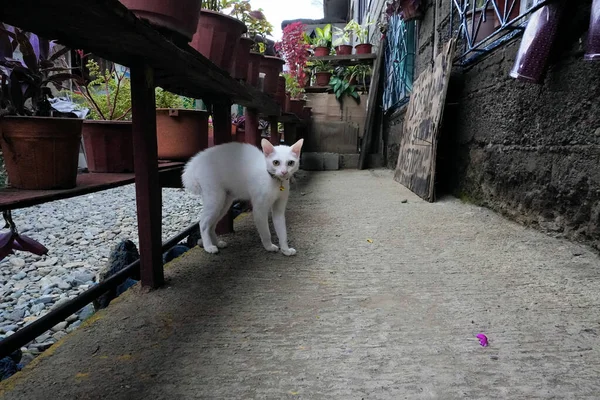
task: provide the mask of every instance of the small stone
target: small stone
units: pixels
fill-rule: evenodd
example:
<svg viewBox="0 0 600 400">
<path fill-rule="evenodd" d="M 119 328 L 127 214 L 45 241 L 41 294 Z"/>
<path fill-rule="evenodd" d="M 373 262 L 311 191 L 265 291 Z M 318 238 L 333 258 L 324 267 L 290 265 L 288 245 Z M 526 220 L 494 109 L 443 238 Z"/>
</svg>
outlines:
<svg viewBox="0 0 600 400">
<path fill-rule="evenodd" d="M 54 302 L 54 297 L 52 296 L 43 296 L 39 298 L 35 300 L 34 299 L 34 304 L 45 304 L 49 303 Z"/>
<path fill-rule="evenodd" d="M 70 323 L 74 322 L 78 320 L 78 318 L 77 314 L 73 314 L 66 319 L 66 320 L 69 324 Z"/>
<path fill-rule="evenodd" d="M 90 317 L 94 314 L 95 310 L 93 304 L 89 304 L 85 307 L 78 313 L 79 317 L 80 320 L 83 321 Z"/>
<path fill-rule="evenodd" d="M 10 264 L 14 267 L 21 268 L 24 266 L 25 266 L 25 260 L 22 259 L 17 257 L 14 257 L 9 260 Z"/>
<path fill-rule="evenodd" d="M 407 199 L 403 199 L 401 202 L 402 203 L 404 204 L 409 202 L 408 201 Z"/>
<path fill-rule="evenodd" d="M 58 331 L 51 336 L 57 341 L 67 336 L 67 333 L 63 331 Z"/>
<path fill-rule="evenodd" d="M 16 280 L 18 281 L 23 279 L 27 277 L 27 274 L 23 271 L 20 272 L 12 276 L 11 279 Z"/>
<path fill-rule="evenodd" d="M 54 265 L 58 262 L 58 258 L 57 257 L 53 257 L 51 258 L 47 258 L 47 259 L 42 261 L 38 261 L 33 264 L 34 267 L 49 267 Z"/>
<path fill-rule="evenodd" d="M 35 339 L 36 343 L 41 343 L 46 342 L 49 338 L 50 340 L 51 335 L 47 333 L 45 333 L 39 336 Z"/>
<path fill-rule="evenodd" d="M 18 309 L 20 310 L 15 310 L 7 315 L 6 318 L 7 319 L 13 321 L 20 321 L 25 315 L 25 310 L 23 309 Z"/>
<path fill-rule="evenodd" d="M 53 341 L 50 341 L 42 343 L 37 344 L 36 342 L 35 346 L 40 351 L 44 351 L 51 347 L 54 343 L 54 339 L 51 340 Z"/>
<path fill-rule="evenodd" d="M 69 333 L 73 331 L 79 327 L 82 323 L 83 322 L 79 320 L 73 323 L 68 327 L 66 331 Z"/>
<path fill-rule="evenodd" d="M 80 268 L 85 266 L 85 263 L 81 261 L 77 261 L 73 262 L 70 262 L 63 265 L 63 268 L 67 269 L 71 269 Z"/>
<path fill-rule="evenodd" d="M 63 330 L 67 327 L 68 323 L 66 321 L 62 321 L 64 322 L 59 323 L 50 329 L 54 332 L 62 331 Z"/>
<path fill-rule="evenodd" d="M 64 281 L 62 281 L 58 283 L 58 288 L 62 290 L 67 290 L 71 289 L 72 285 Z"/>
<path fill-rule="evenodd" d="M 18 328 L 18 326 L 13 324 L 9 325 L 7 325 L 0 327 L 0 332 L 2 333 L 6 333 L 10 331 L 16 331 Z"/>
<path fill-rule="evenodd" d="M 27 366 L 29 363 L 35 359 L 35 355 L 31 352 L 29 351 L 25 351 L 27 352 L 23 352 L 20 363 L 23 367 Z"/>
</svg>

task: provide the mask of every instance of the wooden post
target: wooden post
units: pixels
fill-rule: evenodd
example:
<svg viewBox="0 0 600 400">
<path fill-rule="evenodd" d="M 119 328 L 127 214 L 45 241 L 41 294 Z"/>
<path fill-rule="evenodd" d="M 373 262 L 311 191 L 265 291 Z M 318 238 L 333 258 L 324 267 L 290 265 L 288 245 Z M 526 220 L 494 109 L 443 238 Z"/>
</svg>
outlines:
<svg viewBox="0 0 600 400">
<path fill-rule="evenodd" d="M 230 142 L 232 139 L 232 134 L 231 103 L 228 99 L 217 102 L 213 102 L 212 109 L 213 107 L 213 124 L 214 146 Z M 216 231 L 217 235 L 219 235 L 234 232 L 232 212 L 231 209 L 228 214 L 217 224 Z"/>
<path fill-rule="evenodd" d="M 280 136 L 278 126 L 278 121 L 277 117 L 272 117 L 269 119 L 270 125 L 270 142 L 275 146 L 281 145 L 280 144 Z"/>
<path fill-rule="evenodd" d="M 256 146 L 260 147 L 261 136 L 259 129 L 259 122 L 258 113 L 254 110 L 250 109 L 246 109 L 245 116 L 245 141 Z"/>
<path fill-rule="evenodd" d="M 289 122 L 284 124 L 284 134 L 285 144 L 289 146 L 290 146 L 296 142 L 297 132 L 297 124 L 292 122 Z"/>
<path fill-rule="evenodd" d="M 162 240 L 161 236 L 162 220 L 162 193 L 159 181 L 157 147 L 154 71 L 147 65 L 136 65 L 131 67 L 131 84 L 134 156 L 135 181 L 140 257 L 140 271 L 142 285 L 154 288 L 164 285 L 164 279 L 162 257 Z"/>
</svg>

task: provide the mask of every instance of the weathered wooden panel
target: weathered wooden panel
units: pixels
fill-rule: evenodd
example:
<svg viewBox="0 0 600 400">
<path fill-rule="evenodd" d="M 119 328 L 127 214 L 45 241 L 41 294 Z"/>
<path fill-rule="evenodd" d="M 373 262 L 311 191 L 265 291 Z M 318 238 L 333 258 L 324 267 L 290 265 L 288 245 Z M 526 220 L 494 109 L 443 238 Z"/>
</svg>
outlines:
<svg viewBox="0 0 600 400">
<path fill-rule="evenodd" d="M 427 201 L 433 202 L 435 197 L 434 189 L 435 175 L 435 164 L 438 138 L 455 48 L 455 39 L 445 45 L 444 49 L 436 58 L 432 70 L 427 70 L 420 74 L 414 84 L 405 119 L 402 139 L 400 145 L 400 151 L 394 179 Z"/>
</svg>

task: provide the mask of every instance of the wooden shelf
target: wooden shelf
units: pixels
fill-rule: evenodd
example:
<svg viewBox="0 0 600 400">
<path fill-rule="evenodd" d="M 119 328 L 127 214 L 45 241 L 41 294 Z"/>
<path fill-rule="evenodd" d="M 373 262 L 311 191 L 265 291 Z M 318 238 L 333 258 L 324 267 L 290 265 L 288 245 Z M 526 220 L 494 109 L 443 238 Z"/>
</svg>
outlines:
<svg viewBox="0 0 600 400">
<path fill-rule="evenodd" d="M 71 49 L 84 49 L 98 56 L 129 67 L 137 64 L 141 61 L 154 69 L 156 85 L 174 93 L 191 97 L 217 101 L 221 99 L 226 99 L 241 105 L 254 108 L 270 115 L 279 115 L 280 109 L 272 97 L 235 80 L 231 76 L 188 45 L 179 47 L 162 35 L 146 22 L 139 19 L 117 0 L 96 0 L 92 1 L 70 0 L 21 0 L 0 2 L 0 21 L 10 24 L 35 33 L 47 39 L 54 39 Z"/>
<path fill-rule="evenodd" d="M 369 54 L 363 54 L 341 55 L 334 55 L 314 57 L 309 57 L 307 61 L 328 61 L 335 64 L 341 64 L 348 65 L 364 63 L 372 63 L 376 58 L 376 53 L 371 53 Z"/>
<path fill-rule="evenodd" d="M 0 189 L 0 211 L 30 207 L 52 201 L 70 198 L 97 192 L 130 184 L 135 182 L 135 177 L 134 173 L 80 173 L 77 178 L 77 185 L 74 189 L 60 190 L 23 190 L 11 188 Z M 162 186 L 172 187 L 173 176 L 180 177 L 184 164 L 183 162 L 167 162 L 159 164 L 159 173 Z"/>
</svg>

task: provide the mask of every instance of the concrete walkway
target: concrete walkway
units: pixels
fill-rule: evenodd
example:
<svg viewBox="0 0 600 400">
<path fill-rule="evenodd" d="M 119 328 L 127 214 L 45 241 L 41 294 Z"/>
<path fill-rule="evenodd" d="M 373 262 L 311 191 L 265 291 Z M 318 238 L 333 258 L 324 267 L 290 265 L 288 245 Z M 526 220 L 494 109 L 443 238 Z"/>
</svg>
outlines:
<svg viewBox="0 0 600 400">
<path fill-rule="evenodd" d="M 263 252 L 251 218 L 238 220 L 230 248 L 215 257 L 195 248 L 167 268 L 169 283 L 164 289 L 142 294 L 136 287 L 20 374 L 0 385 L 1 399 L 129 399 L 347 399 L 599 399 L 600 391 L 600 260 L 585 248 L 511 223 L 491 212 L 450 198 L 428 205 L 392 180 L 391 171 L 343 171 L 302 174 L 289 205 L 290 238 L 299 255 L 291 258 Z M 481 331 L 489 336 L 490 346 L 483 349 L 475 337 Z"/>
</svg>

